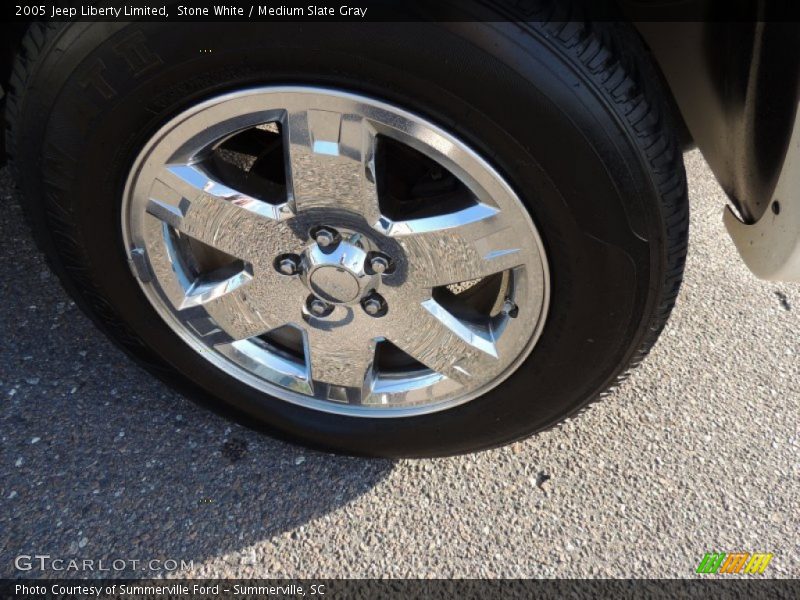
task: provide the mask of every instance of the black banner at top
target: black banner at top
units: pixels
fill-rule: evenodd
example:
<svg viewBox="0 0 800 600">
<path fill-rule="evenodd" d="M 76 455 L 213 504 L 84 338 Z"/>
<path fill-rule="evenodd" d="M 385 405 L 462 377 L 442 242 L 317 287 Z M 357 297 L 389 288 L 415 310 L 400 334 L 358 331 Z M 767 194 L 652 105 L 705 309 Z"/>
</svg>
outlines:
<svg viewBox="0 0 800 600">
<path fill-rule="evenodd" d="M 4 5 L 5 21 L 28 21 L 33 20 L 56 21 L 133 21 L 137 20 L 183 22 L 216 21 L 264 22 L 271 21 L 306 22 L 359 22 L 469 21 L 572 20 L 578 18 L 598 21 L 609 20 L 656 21 L 800 21 L 800 3 L 795 0 L 378 0 L 129 0 L 58 0 L 47 2 L 28 0 Z"/>
</svg>

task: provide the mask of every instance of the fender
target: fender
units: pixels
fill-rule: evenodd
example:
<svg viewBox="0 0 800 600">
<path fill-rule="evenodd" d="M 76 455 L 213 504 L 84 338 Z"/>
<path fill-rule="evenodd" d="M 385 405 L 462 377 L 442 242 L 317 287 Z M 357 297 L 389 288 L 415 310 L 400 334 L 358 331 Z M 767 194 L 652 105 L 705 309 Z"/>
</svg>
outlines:
<svg viewBox="0 0 800 600">
<path fill-rule="evenodd" d="M 723 22 L 711 20 L 706 22 L 637 22 L 637 27 L 662 71 L 689 132 L 732 204 L 725 209 L 725 225 L 747 266 L 760 278 L 800 282 L 800 135 L 797 121 L 800 98 L 800 24 L 777 22 Z M 704 2 L 689 2 L 698 6 Z"/>
</svg>

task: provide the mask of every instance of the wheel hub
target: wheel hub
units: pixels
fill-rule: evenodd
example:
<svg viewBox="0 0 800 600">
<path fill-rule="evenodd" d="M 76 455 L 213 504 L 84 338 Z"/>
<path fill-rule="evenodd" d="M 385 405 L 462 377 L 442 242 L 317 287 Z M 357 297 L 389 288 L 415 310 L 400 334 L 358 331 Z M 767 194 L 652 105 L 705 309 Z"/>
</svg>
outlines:
<svg viewBox="0 0 800 600">
<path fill-rule="evenodd" d="M 335 245 L 321 246 L 317 243 L 313 244 L 302 254 L 301 278 L 310 292 L 323 301 L 337 305 L 346 305 L 355 304 L 375 290 L 380 285 L 380 275 L 367 273 L 367 253 L 360 247 L 348 241 L 342 241 Z"/>
</svg>

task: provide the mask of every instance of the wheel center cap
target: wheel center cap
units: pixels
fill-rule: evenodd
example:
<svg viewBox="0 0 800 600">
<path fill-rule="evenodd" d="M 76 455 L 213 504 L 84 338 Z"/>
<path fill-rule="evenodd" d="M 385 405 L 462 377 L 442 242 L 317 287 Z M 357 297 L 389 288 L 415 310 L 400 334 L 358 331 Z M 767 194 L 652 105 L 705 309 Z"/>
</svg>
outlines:
<svg viewBox="0 0 800 600">
<path fill-rule="evenodd" d="M 334 303 L 350 303 L 360 295 L 361 289 L 359 282 L 355 275 L 343 267 L 330 265 L 332 266 L 322 266 L 313 271 L 309 278 L 309 283 L 312 290 L 321 299 Z"/>
</svg>

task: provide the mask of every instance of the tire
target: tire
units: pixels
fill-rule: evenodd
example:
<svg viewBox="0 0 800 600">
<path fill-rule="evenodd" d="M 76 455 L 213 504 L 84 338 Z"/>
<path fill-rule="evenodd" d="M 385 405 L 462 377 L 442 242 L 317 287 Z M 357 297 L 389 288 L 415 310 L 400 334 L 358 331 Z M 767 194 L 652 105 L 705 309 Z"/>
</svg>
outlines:
<svg viewBox="0 0 800 600">
<path fill-rule="evenodd" d="M 637 35 L 626 24 L 560 23 L 375 24 L 303 24 L 303 35 L 281 24 L 197 24 L 182 28 L 160 23 L 32 25 L 14 67 L 7 109 L 7 144 L 13 171 L 24 198 L 24 208 L 38 243 L 67 290 L 99 327 L 148 371 L 197 401 L 294 442 L 350 454 L 399 457 L 451 455 L 499 446 L 544 430 L 579 412 L 624 378 L 626 371 L 642 361 L 663 328 L 679 291 L 687 243 L 688 211 L 684 169 L 664 91 Z M 489 162 L 515 190 L 539 232 L 550 272 L 549 308 L 535 348 L 510 376 L 481 396 L 448 409 L 408 417 L 374 418 L 327 413 L 275 398 L 213 367 L 173 331 L 154 309 L 130 269 L 120 226 L 121 200 L 131 164 L 155 131 L 176 114 L 224 92 L 269 85 L 321 85 L 376 98 L 424 117 L 466 143 Z M 216 40 L 211 54 L 197 51 L 209 39 Z"/>
</svg>

